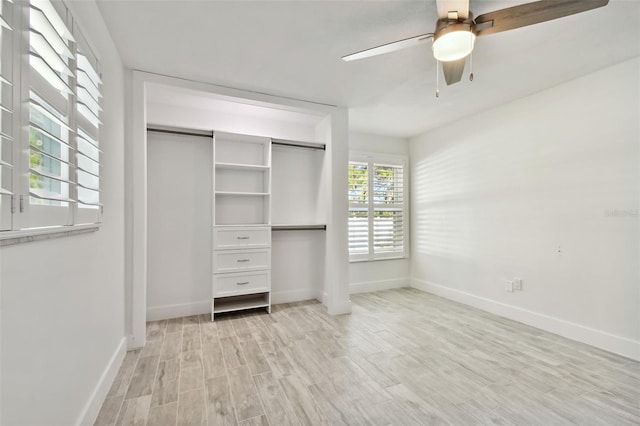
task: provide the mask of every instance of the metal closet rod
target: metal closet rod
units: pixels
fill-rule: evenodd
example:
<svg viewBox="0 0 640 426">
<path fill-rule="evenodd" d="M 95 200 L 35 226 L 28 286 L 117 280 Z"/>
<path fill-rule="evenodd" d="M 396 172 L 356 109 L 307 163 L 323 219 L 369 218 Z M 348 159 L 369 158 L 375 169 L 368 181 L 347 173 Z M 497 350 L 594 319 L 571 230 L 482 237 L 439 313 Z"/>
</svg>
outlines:
<svg viewBox="0 0 640 426">
<path fill-rule="evenodd" d="M 292 231 L 313 230 L 326 230 L 326 225 L 272 225 L 272 231 Z"/>
<path fill-rule="evenodd" d="M 191 136 L 212 138 L 215 132 L 211 131 L 166 126 L 154 125 L 147 126 L 147 131 L 170 134 Z M 287 146 L 321 150 L 326 150 L 325 144 L 319 143 L 302 142 L 282 139 L 271 138 L 273 145 Z"/>
<path fill-rule="evenodd" d="M 213 136 L 213 131 L 200 130 L 194 129 L 190 129 L 164 126 L 152 125 L 147 126 L 147 131 L 172 134 L 179 135 L 194 136 L 212 138 Z"/>
<path fill-rule="evenodd" d="M 272 138 L 272 145 L 288 146 L 295 147 L 311 149 L 322 150 L 326 150 L 326 145 L 321 143 L 316 143 L 302 142 L 280 139 Z"/>
</svg>

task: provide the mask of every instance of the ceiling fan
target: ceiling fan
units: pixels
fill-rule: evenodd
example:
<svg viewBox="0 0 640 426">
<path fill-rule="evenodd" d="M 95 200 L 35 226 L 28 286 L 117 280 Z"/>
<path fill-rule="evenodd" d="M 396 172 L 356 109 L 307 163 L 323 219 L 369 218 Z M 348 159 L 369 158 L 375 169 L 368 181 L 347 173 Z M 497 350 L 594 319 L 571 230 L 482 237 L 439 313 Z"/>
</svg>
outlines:
<svg viewBox="0 0 640 426">
<path fill-rule="evenodd" d="M 345 61 L 356 60 L 391 52 L 421 44 L 427 40 L 433 40 L 432 48 L 435 59 L 442 63 L 444 77 L 448 86 L 460 81 L 464 70 L 466 58 L 474 48 L 476 37 L 514 29 L 564 17 L 605 6 L 609 0 L 540 0 L 486 13 L 474 18 L 469 9 L 469 0 L 436 0 L 438 11 L 435 33 L 428 33 L 393 42 L 347 55 L 341 58 Z"/>
</svg>

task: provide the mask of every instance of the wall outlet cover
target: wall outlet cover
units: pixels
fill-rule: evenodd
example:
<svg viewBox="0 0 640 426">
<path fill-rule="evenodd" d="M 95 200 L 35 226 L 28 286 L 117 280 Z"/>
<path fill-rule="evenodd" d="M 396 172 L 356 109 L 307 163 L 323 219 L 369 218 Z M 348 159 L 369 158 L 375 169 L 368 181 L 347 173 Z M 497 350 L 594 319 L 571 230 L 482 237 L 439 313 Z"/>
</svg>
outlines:
<svg viewBox="0 0 640 426">
<path fill-rule="evenodd" d="M 513 286 L 514 290 L 518 291 L 522 291 L 523 290 L 523 286 L 522 279 L 521 279 L 518 278 L 513 280 Z"/>
<path fill-rule="evenodd" d="M 513 292 L 514 290 L 514 284 L 512 280 L 506 280 L 505 283 L 505 291 L 509 292 Z"/>
</svg>

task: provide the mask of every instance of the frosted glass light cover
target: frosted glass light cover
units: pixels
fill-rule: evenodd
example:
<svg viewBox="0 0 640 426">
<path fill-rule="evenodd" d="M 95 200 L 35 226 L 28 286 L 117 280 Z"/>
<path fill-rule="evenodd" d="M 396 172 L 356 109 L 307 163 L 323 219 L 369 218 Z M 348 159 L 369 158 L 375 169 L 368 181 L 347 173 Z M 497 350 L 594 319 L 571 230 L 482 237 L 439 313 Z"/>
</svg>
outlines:
<svg viewBox="0 0 640 426">
<path fill-rule="evenodd" d="M 454 31 L 442 35 L 435 40 L 432 47 L 433 49 L 434 56 L 437 60 L 442 62 L 453 61 L 464 58 L 470 54 L 474 47 L 476 36 L 473 32 L 464 30 Z"/>
</svg>

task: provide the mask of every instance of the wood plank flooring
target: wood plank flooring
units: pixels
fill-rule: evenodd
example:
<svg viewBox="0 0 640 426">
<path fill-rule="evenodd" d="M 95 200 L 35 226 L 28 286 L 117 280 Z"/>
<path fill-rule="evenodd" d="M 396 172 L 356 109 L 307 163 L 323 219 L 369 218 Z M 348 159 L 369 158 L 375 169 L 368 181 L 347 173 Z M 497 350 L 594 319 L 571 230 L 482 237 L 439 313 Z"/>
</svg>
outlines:
<svg viewBox="0 0 640 426">
<path fill-rule="evenodd" d="M 640 425 L 640 363 L 414 289 L 399 289 L 352 296 L 353 314 L 333 317 L 315 300 L 274 306 L 271 316 L 261 310 L 216 317 L 214 324 L 204 315 L 148 323 L 146 348 L 128 353 L 94 425 L 272 425 L 466 425 L 489 424 L 512 425 Z"/>
</svg>

